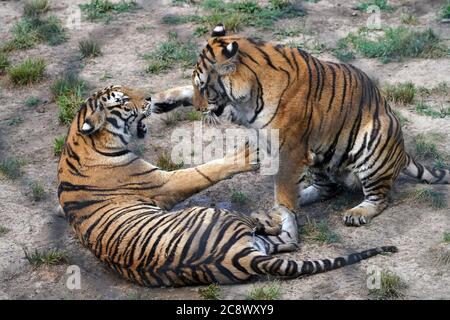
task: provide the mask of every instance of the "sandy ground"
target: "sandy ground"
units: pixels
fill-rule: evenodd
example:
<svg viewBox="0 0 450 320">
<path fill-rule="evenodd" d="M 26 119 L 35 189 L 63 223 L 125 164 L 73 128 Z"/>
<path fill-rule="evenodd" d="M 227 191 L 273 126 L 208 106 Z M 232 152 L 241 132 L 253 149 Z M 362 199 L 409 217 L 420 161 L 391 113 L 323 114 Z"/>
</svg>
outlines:
<svg viewBox="0 0 450 320">
<path fill-rule="evenodd" d="M 109 84 L 118 83 L 155 92 L 175 85 L 188 84 L 189 71 L 177 67 L 165 74 L 151 75 L 145 73 L 146 62 L 141 57 L 143 53 L 150 52 L 157 42 L 164 39 L 169 30 L 177 31 L 181 37 L 189 37 L 195 28 L 192 24 L 169 26 L 161 24 L 161 17 L 168 13 L 196 13 L 193 7 L 175 7 L 168 1 L 139 1 L 139 10 L 118 15 L 108 24 L 83 21 L 81 30 L 69 30 L 69 41 L 56 47 L 41 44 L 30 50 L 17 51 L 10 57 L 14 63 L 30 56 L 40 56 L 46 59 L 48 66 L 45 80 L 38 84 L 21 88 L 14 87 L 2 78 L 0 92 L 0 158 L 13 154 L 27 160 L 22 177 L 13 181 L 0 176 L 0 225 L 11 230 L 0 237 L 0 299 L 170 299 L 199 298 L 198 287 L 148 289 L 131 284 L 109 272 L 84 248 L 77 242 L 63 217 L 57 213 L 56 183 L 57 158 L 53 154 L 53 139 L 66 133 L 66 127 L 58 123 L 56 105 L 51 97 L 49 86 L 58 75 L 67 70 L 78 70 L 91 89 L 101 88 Z M 366 271 L 369 266 L 392 270 L 407 283 L 405 299 L 450 299 L 450 275 L 448 266 L 436 265 L 433 261 L 432 249 L 441 243 L 443 233 L 450 228 L 450 209 L 435 210 L 424 204 L 405 201 L 401 193 L 423 187 L 408 179 L 399 179 L 393 193 L 391 206 L 368 226 L 360 228 L 347 228 L 341 223 L 340 212 L 356 204 L 360 198 L 346 195 L 302 209 L 298 217 L 303 224 L 306 216 L 327 220 L 332 231 L 340 236 L 340 241 L 331 245 L 305 241 L 298 252 L 286 255 L 294 259 L 331 257 L 361 249 L 387 244 L 396 244 L 401 252 L 390 256 L 379 256 L 350 267 L 311 277 L 281 282 L 281 299 L 366 299 L 370 297 L 366 284 Z M 247 173 L 221 183 L 187 200 L 183 205 L 215 205 L 247 212 L 258 209 L 270 209 L 273 202 L 272 177 L 251 173 Z M 365 24 L 367 15 L 352 10 L 353 1 L 339 5 L 340 1 L 322 0 L 317 3 L 304 3 L 308 14 L 303 18 L 279 21 L 278 26 L 291 25 L 302 21 L 317 40 L 332 48 L 337 39 Z M 450 60 L 409 59 L 404 61 L 384 64 L 375 59 L 358 59 L 352 62 L 382 83 L 411 80 L 417 85 L 432 87 L 443 81 L 450 83 Z M 444 1 L 389 1 L 401 7 L 391 13 L 383 13 L 382 22 L 388 25 L 399 25 L 399 12 L 404 10 L 416 14 L 422 27 L 430 27 L 448 41 L 449 27 L 436 21 L 435 14 Z M 23 248 L 29 249 L 58 248 L 67 253 L 69 264 L 79 266 L 81 270 L 81 290 L 70 290 L 66 287 L 67 265 L 50 267 L 32 268 L 25 258 Z M 404 129 L 408 148 L 412 148 L 411 137 L 421 132 L 440 132 L 445 138 L 438 142 L 439 149 L 450 154 L 450 118 L 436 119 L 415 114 L 411 108 L 400 107 L 402 113 L 409 121 Z M 170 134 L 174 128 L 168 127 L 158 118 L 149 121 L 150 133 L 147 139 L 138 143 L 145 146 L 144 158 L 154 162 L 161 150 L 170 150 Z M 9 28 L 21 16 L 23 1 L 0 1 L 0 41 L 8 40 L 10 36 Z M 79 58 L 78 41 L 88 34 L 92 34 L 101 39 L 103 55 L 84 62 Z M 222 297 L 228 299 L 243 299 L 256 284 L 223 286 Z M 65 20 L 70 7 L 86 1 L 53 1 L 51 12 Z M 29 196 L 30 181 L 40 181 L 48 194 L 42 202 L 33 202 Z M 230 202 L 232 190 L 242 191 L 250 200 L 247 204 L 240 206 Z M 26 107 L 24 102 L 30 96 L 38 97 L 45 103 L 37 108 Z M 6 120 L 21 116 L 24 122 L 13 126 L 6 125 Z M 433 186 L 447 196 L 447 205 L 450 186 Z M 326 51 L 317 56 L 326 59 L 336 59 Z M 263 38 L 271 40 L 271 32 L 258 31 Z M 192 122 L 184 121 L 178 125 L 187 129 L 193 126 Z M 255 29 L 243 29 L 242 34 L 255 34 Z M 205 41 L 201 38 L 192 38 L 200 47 Z M 295 38 L 282 40 L 300 40 Z"/>
</svg>

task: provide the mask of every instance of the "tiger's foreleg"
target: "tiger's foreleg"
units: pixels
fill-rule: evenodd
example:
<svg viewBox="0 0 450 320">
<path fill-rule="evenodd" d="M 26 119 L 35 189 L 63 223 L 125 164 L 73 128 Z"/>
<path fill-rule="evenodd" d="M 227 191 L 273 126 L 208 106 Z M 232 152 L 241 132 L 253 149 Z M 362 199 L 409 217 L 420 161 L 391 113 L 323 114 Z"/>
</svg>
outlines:
<svg viewBox="0 0 450 320">
<path fill-rule="evenodd" d="M 165 209 L 169 209 L 174 205 L 222 180 L 230 178 L 234 175 L 239 173 L 256 170 L 258 168 L 256 150 L 253 146 L 242 146 L 234 155 L 224 157 L 224 158 L 211 161 L 196 167 L 168 172 L 161 172 L 162 176 L 163 184 L 159 190 L 157 195 L 152 195 L 158 205 Z"/>
<path fill-rule="evenodd" d="M 188 106 L 193 104 L 194 89 L 192 85 L 187 85 L 189 86 L 184 86 L 173 88 L 163 91 L 157 93 L 146 99 L 151 100 L 151 104 L 150 111 L 157 114 L 162 113 L 168 112 L 180 106 Z"/>
<path fill-rule="evenodd" d="M 285 243 L 298 244 L 298 228 L 296 216 L 294 212 L 297 202 L 297 192 L 300 181 L 299 177 L 303 177 L 303 170 L 305 166 L 309 164 L 307 154 L 299 148 L 295 148 L 291 150 L 280 150 L 280 165 L 279 170 L 274 179 L 275 201 L 275 205 L 272 211 L 272 215 L 281 223 L 282 231 L 279 237 Z"/>
</svg>

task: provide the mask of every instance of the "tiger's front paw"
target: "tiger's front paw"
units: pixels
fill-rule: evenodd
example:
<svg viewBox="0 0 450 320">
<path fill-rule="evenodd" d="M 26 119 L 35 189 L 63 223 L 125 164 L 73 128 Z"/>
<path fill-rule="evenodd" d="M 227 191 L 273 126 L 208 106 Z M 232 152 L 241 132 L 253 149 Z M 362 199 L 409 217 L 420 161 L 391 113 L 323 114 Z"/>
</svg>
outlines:
<svg viewBox="0 0 450 320">
<path fill-rule="evenodd" d="M 259 150 L 256 145 L 247 141 L 244 146 L 241 147 L 238 151 L 234 161 L 240 166 L 240 171 L 254 171 L 258 170 L 260 166 L 259 157 Z"/>
</svg>

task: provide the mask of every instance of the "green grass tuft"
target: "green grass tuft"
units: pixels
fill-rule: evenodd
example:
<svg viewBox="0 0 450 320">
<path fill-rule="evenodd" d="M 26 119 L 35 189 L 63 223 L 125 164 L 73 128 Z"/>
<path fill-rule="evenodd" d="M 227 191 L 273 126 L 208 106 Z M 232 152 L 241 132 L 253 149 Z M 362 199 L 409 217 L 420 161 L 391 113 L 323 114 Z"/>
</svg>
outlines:
<svg viewBox="0 0 450 320">
<path fill-rule="evenodd" d="M 385 96 L 388 100 L 396 103 L 409 104 L 413 102 L 416 92 L 415 85 L 411 82 L 406 82 L 404 83 L 388 84 L 384 86 L 383 91 Z"/>
<path fill-rule="evenodd" d="M 396 28 L 386 28 L 381 36 L 373 33 L 369 30 L 362 28 L 357 33 L 351 33 L 345 38 L 340 40 L 340 50 L 357 51 L 365 57 L 372 58 L 379 58 L 382 62 L 397 61 L 403 58 L 410 58 L 414 57 L 423 58 L 432 58 L 434 59 L 448 56 L 448 47 L 443 44 L 438 36 L 430 29 L 423 31 L 415 31 L 405 27 L 400 27 Z"/>
<path fill-rule="evenodd" d="M 197 26 L 194 31 L 194 35 L 197 37 L 200 37 L 208 33 L 209 32 L 209 28 L 207 26 L 201 25 L 199 26 Z"/>
<path fill-rule="evenodd" d="M 144 56 L 144 59 L 148 61 L 149 64 L 146 71 L 153 74 L 158 74 L 167 70 L 175 66 L 176 64 L 181 63 L 183 68 L 188 68 L 195 64 L 197 57 L 197 49 L 195 44 L 190 41 L 184 42 L 178 39 L 177 33 L 170 32 L 167 40 L 159 43 L 154 51 Z"/>
<path fill-rule="evenodd" d="M 355 54 L 354 53 L 349 47 L 347 38 L 343 38 L 339 40 L 336 48 L 332 50 L 332 53 L 341 61 L 345 63 L 350 61 L 354 59 L 355 58 Z"/>
<path fill-rule="evenodd" d="M 182 114 L 178 111 L 173 111 L 164 116 L 162 119 L 163 122 L 166 126 L 171 127 L 175 126 L 177 123 L 183 120 Z"/>
<path fill-rule="evenodd" d="M 61 153 L 65 143 L 66 136 L 55 137 L 53 144 L 53 152 L 55 156 L 59 156 Z"/>
<path fill-rule="evenodd" d="M 203 113 L 199 111 L 189 111 L 188 113 L 187 111 L 185 118 L 190 121 L 198 121 L 202 120 L 203 116 Z"/>
<path fill-rule="evenodd" d="M 7 54 L 5 52 L 1 52 L 0 50 L 0 75 L 3 74 L 10 65 L 10 63 Z"/>
<path fill-rule="evenodd" d="M 197 0 L 172 0 L 172 5 L 176 6 L 183 5 L 190 5 L 195 4 L 195 1 Z"/>
<path fill-rule="evenodd" d="M 35 27 L 40 38 L 40 40 L 52 46 L 59 45 L 67 40 L 67 35 L 65 30 L 61 23 L 61 22 L 56 16 L 51 16 L 45 19 L 36 20 Z"/>
<path fill-rule="evenodd" d="M 196 22 L 200 19 L 198 16 L 194 15 L 179 15 L 169 14 L 164 16 L 163 15 L 162 21 L 164 24 L 171 25 L 177 25 L 184 24 L 192 22 Z"/>
<path fill-rule="evenodd" d="M 8 68 L 7 70 L 9 77 L 14 84 L 19 85 L 25 85 L 38 82 L 43 78 L 46 67 L 46 63 L 44 59 L 40 58 L 28 58 L 18 65 Z"/>
<path fill-rule="evenodd" d="M 48 266 L 58 265 L 67 263 L 68 261 L 65 253 L 57 249 L 44 250 L 40 251 L 36 249 L 34 252 L 30 252 L 26 249 L 24 249 L 25 257 L 28 261 L 33 267 Z"/>
<path fill-rule="evenodd" d="M 59 108 L 59 113 L 58 117 L 60 122 L 67 125 L 70 125 L 76 113 L 80 106 L 84 101 L 82 97 L 82 89 L 80 88 L 75 91 L 68 94 L 59 96 L 56 98 L 56 102 Z"/>
<path fill-rule="evenodd" d="M 326 221 L 317 222 L 314 220 L 310 220 L 308 216 L 306 223 L 302 226 L 300 230 L 299 230 L 301 235 L 304 240 L 310 240 L 315 241 L 321 243 L 327 243 L 327 244 L 339 242 L 340 239 L 338 235 L 332 231 L 330 229 Z"/>
<path fill-rule="evenodd" d="M 221 287 L 217 284 L 211 284 L 207 286 L 199 289 L 198 292 L 201 297 L 206 300 L 218 300 L 220 299 L 221 291 Z"/>
<path fill-rule="evenodd" d="M 310 38 L 309 40 L 297 42 L 298 41 L 291 41 L 287 43 L 287 47 L 288 46 L 292 48 L 301 48 L 308 51 L 309 53 L 314 54 L 318 54 L 322 53 L 326 50 L 326 46 L 325 45 L 314 38 Z"/>
<path fill-rule="evenodd" d="M 231 195 L 231 202 L 241 205 L 245 204 L 248 200 L 247 196 L 242 192 L 234 190 Z"/>
<path fill-rule="evenodd" d="M 275 39 L 279 41 L 285 38 L 291 37 L 295 37 L 303 33 L 307 33 L 309 32 L 305 31 L 305 27 L 302 23 L 302 25 L 299 24 L 297 25 L 286 27 L 282 27 L 278 28 L 274 31 L 273 35 Z"/>
<path fill-rule="evenodd" d="M 48 11 L 49 9 L 49 5 L 48 0 L 29 0 L 25 2 L 25 3 L 23 11 L 24 16 L 32 18 L 36 17 Z"/>
<path fill-rule="evenodd" d="M 34 47 L 37 42 L 39 42 L 40 37 L 37 31 L 27 19 L 22 19 L 15 23 L 10 31 L 13 35 L 13 39 L 5 43 L 2 47 L 2 51 L 11 51 L 15 50 L 28 49 Z"/>
<path fill-rule="evenodd" d="M 445 156 L 439 151 L 435 142 L 436 141 L 440 141 L 446 138 L 442 134 L 438 133 L 430 133 L 426 134 L 418 134 L 413 138 L 413 142 L 415 150 L 414 157 L 420 160 L 445 160 Z"/>
<path fill-rule="evenodd" d="M 25 101 L 25 105 L 28 107 L 34 107 L 38 106 L 41 102 L 41 100 L 39 98 L 31 96 L 32 97 L 28 97 Z"/>
<path fill-rule="evenodd" d="M 444 232 L 443 237 L 443 241 L 447 243 L 450 243 L 450 231 L 446 231 L 448 232 Z"/>
<path fill-rule="evenodd" d="M 25 163 L 26 162 L 22 159 L 17 157 L 12 156 L 10 157 L 4 158 L 4 159 L 0 161 L 0 172 L 5 176 L 10 179 L 15 179 L 19 178 L 22 174 L 21 168 Z"/>
<path fill-rule="evenodd" d="M 273 283 L 260 286 L 255 286 L 247 295 L 247 299 L 250 300 L 276 300 L 280 298 L 281 294 L 281 288 L 278 282 L 273 282 Z"/>
<path fill-rule="evenodd" d="M 11 31 L 13 35 L 13 39 L 7 42 L 2 48 L 3 51 L 8 51 L 33 48 L 38 42 L 44 42 L 52 46 L 59 45 L 67 40 L 67 36 L 65 28 L 62 25 L 60 20 L 55 16 L 44 17 L 37 16 L 32 18 L 28 17 L 24 17 L 12 26 Z"/>
<path fill-rule="evenodd" d="M 158 156 L 156 163 L 156 166 L 163 170 L 170 171 L 178 170 L 183 168 L 184 167 L 184 163 L 183 162 L 177 163 L 173 162 L 169 153 L 165 151 Z"/>
<path fill-rule="evenodd" d="M 444 194 L 433 190 L 425 188 L 421 188 L 413 191 L 409 193 L 409 197 L 413 199 L 419 203 L 423 203 L 428 205 L 437 210 L 446 208 L 447 206 L 446 198 Z"/>
<path fill-rule="evenodd" d="M 433 118 L 445 118 L 446 116 L 450 116 L 450 107 L 445 108 L 443 107 L 438 110 L 440 111 L 438 111 L 434 109 L 430 106 L 426 104 L 422 101 L 420 101 L 416 103 L 415 110 L 418 114 L 432 117 Z"/>
<path fill-rule="evenodd" d="M 419 24 L 417 17 L 411 14 L 405 14 L 401 16 L 401 22 L 406 25 L 415 26 Z"/>
<path fill-rule="evenodd" d="M 59 115 L 58 115 L 60 122 L 69 125 L 76 113 L 80 106 L 84 101 L 83 96 L 82 98 L 85 87 L 85 82 L 81 80 L 78 76 L 72 73 L 67 73 L 56 79 L 51 86 L 50 89 L 59 108 Z"/>
<path fill-rule="evenodd" d="M 100 44 L 96 39 L 91 38 L 83 40 L 80 40 L 78 44 L 81 55 L 84 58 L 93 58 L 101 55 L 102 54 Z"/>
<path fill-rule="evenodd" d="M 447 1 L 446 5 L 443 6 L 440 11 L 440 17 L 443 19 L 450 19 L 450 1 Z"/>
<path fill-rule="evenodd" d="M 79 78 L 76 74 L 69 72 L 59 77 L 54 81 L 50 87 L 51 92 L 54 98 L 63 95 L 67 95 L 80 89 L 84 89 L 85 85 L 85 82 Z"/>
<path fill-rule="evenodd" d="M 0 226 L 0 237 L 6 234 L 11 230 L 1 225 Z"/>
<path fill-rule="evenodd" d="M 6 124 L 9 126 L 14 126 L 24 122 L 23 118 L 20 116 L 17 117 L 14 117 L 8 120 L 7 120 Z"/>
<path fill-rule="evenodd" d="M 380 10 L 385 11 L 391 11 L 393 8 L 389 5 L 387 0 L 367 0 L 369 1 L 359 3 L 356 7 L 357 10 L 361 11 L 366 12 L 369 7 L 371 6 L 375 6 L 379 7 Z"/>
<path fill-rule="evenodd" d="M 97 21 L 102 20 L 108 22 L 114 14 L 118 14 L 130 11 L 136 7 L 137 5 L 135 1 L 124 1 L 126 0 L 116 1 L 112 2 L 107 0 L 91 0 L 89 3 L 81 4 L 79 6 L 86 16 L 89 21 Z"/>
<path fill-rule="evenodd" d="M 224 23 L 226 30 L 236 32 L 243 26 L 252 26 L 267 29 L 273 27 L 274 23 L 279 19 L 292 18 L 305 15 L 304 11 L 288 1 L 282 0 L 277 0 L 269 1 L 269 5 L 261 6 L 258 2 L 249 0 L 245 1 L 241 1 L 225 2 L 221 0 L 206 0 L 202 2 L 202 6 L 207 12 L 202 18 L 201 22 L 211 28 L 215 27 L 218 23 Z"/>
<path fill-rule="evenodd" d="M 42 200 L 45 198 L 46 194 L 45 190 L 41 183 L 37 182 L 38 181 L 34 181 L 29 184 L 29 185 L 31 193 L 31 195 L 30 193 L 32 199 L 37 202 Z"/>
<path fill-rule="evenodd" d="M 383 270 L 380 274 L 381 276 L 381 285 L 379 289 L 372 289 L 368 292 L 371 296 L 378 300 L 389 300 L 400 299 L 404 297 L 405 291 L 407 287 L 406 283 L 397 275 L 390 271 Z"/>
</svg>

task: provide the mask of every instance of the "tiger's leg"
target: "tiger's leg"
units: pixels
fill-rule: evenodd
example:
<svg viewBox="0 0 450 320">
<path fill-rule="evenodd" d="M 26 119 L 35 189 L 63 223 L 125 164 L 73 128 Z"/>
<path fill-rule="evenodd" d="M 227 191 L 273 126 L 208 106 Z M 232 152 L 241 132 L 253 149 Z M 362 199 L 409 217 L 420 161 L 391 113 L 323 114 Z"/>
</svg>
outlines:
<svg viewBox="0 0 450 320">
<path fill-rule="evenodd" d="M 158 193 L 150 196 L 156 201 L 157 205 L 165 209 L 169 209 L 174 205 L 222 180 L 230 178 L 234 175 L 240 173 L 254 170 L 258 168 L 257 159 L 257 149 L 247 144 L 239 149 L 234 155 L 227 156 L 222 159 L 217 159 L 195 167 L 168 172 L 164 171 L 159 171 L 161 176 L 161 187 L 154 191 Z"/>
<path fill-rule="evenodd" d="M 301 180 L 299 177 L 303 177 L 303 170 L 305 166 L 309 164 L 310 160 L 307 153 L 300 148 L 289 149 L 287 141 L 285 144 L 285 150 L 280 150 L 280 168 L 274 180 L 275 198 L 275 205 L 271 213 L 281 222 L 282 228 L 282 232 L 278 237 L 285 243 L 298 244 L 298 228 L 296 216 L 294 212 L 297 202 L 297 194 L 298 186 Z"/>
<path fill-rule="evenodd" d="M 299 196 L 298 202 L 300 206 L 304 206 L 320 201 L 328 199 L 336 195 L 337 191 L 337 184 L 331 181 L 327 175 L 323 172 L 317 169 L 310 169 L 313 177 L 313 184 L 307 187 L 300 191 Z"/>
<path fill-rule="evenodd" d="M 382 212 L 388 205 L 388 195 L 393 185 L 401 170 L 403 169 L 405 160 L 403 150 L 401 150 L 397 153 L 390 157 L 391 161 L 389 161 L 380 167 L 375 167 L 370 171 L 364 171 L 357 173 L 357 175 L 361 183 L 364 195 L 364 201 L 355 207 L 345 212 L 343 218 L 344 223 L 349 226 L 360 226 L 369 222 L 374 217 Z"/>
<path fill-rule="evenodd" d="M 183 106 L 188 106 L 193 104 L 194 89 L 192 85 L 188 85 L 169 89 L 164 91 L 159 92 L 146 99 L 147 101 L 151 101 L 150 112 L 158 114 L 168 112 L 178 107 Z"/>
<path fill-rule="evenodd" d="M 388 195 L 391 185 L 381 186 L 377 191 L 377 195 L 371 195 L 371 189 L 368 187 L 363 185 L 364 201 L 355 207 L 351 209 L 346 211 L 343 218 L 344 223 L 348 226 L 360 226 L 366 224 L 374 217 L 379 214 L 387 207 L 388 199 Z M 386 184 L 386 181 L 383 182 Z"/>
</svg>

